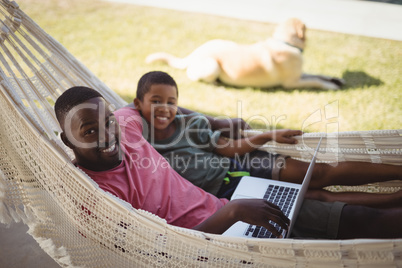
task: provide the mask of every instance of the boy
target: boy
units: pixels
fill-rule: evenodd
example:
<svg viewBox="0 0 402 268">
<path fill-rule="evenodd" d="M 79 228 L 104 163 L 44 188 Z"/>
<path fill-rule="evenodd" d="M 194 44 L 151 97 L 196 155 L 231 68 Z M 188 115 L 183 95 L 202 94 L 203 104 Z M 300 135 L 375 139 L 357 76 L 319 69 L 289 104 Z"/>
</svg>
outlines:
<svg viewBox="0 0 402 268">
<path fill-rule="evenodd" d="M 279 130 L 267 132 L 245 139 L 230 141 L 221 137 L 219 131 L 212 131 L 205 117 L 201 115 L 177 115 L 178 95 L 177 84 L 171 76 L 163 72 L 155 71 L 144 74 L 138 82 L 137 96 L 134 100 L 134 104 L 144 120 L 144 135 L 147 139 L 169 162 L 176 171 L 194 184 L 219 197 L 230 198 L 239 181 L 239 177 L 248 173 L 254 176 L 291 182 L 301 183 L 309 163 L 299 161 L 279 155 L 275 155 L 255 150 L 260 146 L 271 140 L 291 144 L 297 141 L 292 137 L 303 133 L 297 130 Z M 387 195 L 372 195 L 364 193 L 356 194 L 337 194 L 321 190 L 324 186 L 337 185 L 359 185 L 378 181 L 378 177 L 383 180 L 398 179 L 402 178 L 402 166 L 397 166 L 355 162 L 340 162 L 336 167 L 326 164 L 316 164 L 308 197 L 328 201 L 338 200 L 358 204 L 376 206 L 396 206 L 400 204 L 402 193 Z M 238 178 L 232 175 L 239 174 Z"/>
<path fill-rule="evenodd" d="M 249 223 L 263 226 L 278 236 L 280 234 L 269 223 L 270 219 L 277 223 L 283 228 L 287 228 L 289 221 L 277 207 L 262 199 L 248 199 L 229 201 L 225 199 L 219 199 L 197 187 L 178 175 L 169 165 L 143 138 L 141 134 L 141 119 L 136 111 L 130 116 L 125 115 L 127 108 L 121 109 L 117 112 L 123 132 L 121 132 L 115 116 L 106 102 L 98 92 L 92 89 L 84 87 L 73 87 L 62 94 L 56 102 L 55 109 L 56 115 L 62 129 L 61 137 L 64 143 L 73 150 L 76 157 L 76 164 L 94 180 L 103 189 L 130 203 L 134 208 L 146 210 L 163 218 L 170 224 L 216 234 L 222 233 L 234 223 L 240 220 Z M 374 209 L 360 206 L 342 205 L 339 213 L 333 213 L 330 208 L 328 215 L 318 214 L 310 227 L 318 227 L 318 222 L 328 217 L 334 220 L 331 230 L 327 230 L 314 237 L 321 238 L 355 238 L 359 237 L 384 238 L 402 237 L 402 231 L 400 227 L 402 223 L 402 208 L 388 210 Z M 381 232 L 376 231 L 378 226 L 382 226 Z M 153 164 L 145 165 L 144 159 Z M 296 221 L 295 229 L 299 226 Z M 323 224 L 326 230 L 328 225 Z"/>
</svg>

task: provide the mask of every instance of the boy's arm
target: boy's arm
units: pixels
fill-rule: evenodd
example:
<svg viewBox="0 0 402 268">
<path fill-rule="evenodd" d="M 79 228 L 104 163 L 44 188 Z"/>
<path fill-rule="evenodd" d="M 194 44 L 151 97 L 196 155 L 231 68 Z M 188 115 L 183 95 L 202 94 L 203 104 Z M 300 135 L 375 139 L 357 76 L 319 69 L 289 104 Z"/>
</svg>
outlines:
<svg viewBox="0 0 402 268">
<path fill-rule="evenodd" d="M 271 220 L 280 225 L 283 229 L 287 229 L 289 224 L 289 220 L 276 205 L 262 199 L 235 199 L 237 200 L 232 200 L 206 220 L 192 229 L 215 234 L 221 234 L 238 221 L 242 221 L 247 223 L 265 227 L 267 229 L 272 232 L 275 236 L 279 237 L 281 234 L 275 229 L 273 225 L 268 222 Z"/>
<path fill-rule="evenodd" d="M 237 139 L 243 138 L 241 134 L 241 130 L 246 130 L 252 128 L 241 118 L 219 118 L 207 117 L 210 123 L 212 131 L 213 130 L 219 130 L 221 131 L 221 135 L 227 138 L 236 140 Z"/>
<path fill-rule="evenodd" d="M 225 156 L 229 157 L 233 157 L 237 154 L 238 155 L 243 155 L 247 153 L 251 152 L 255 150 L 267 142 L 273 140 L 280 143 L 294 144 L 298 141 L 293 137 L 295 136 L 302 135 L 302 131 L 298 130 L 281 129 L 283 130 L 270 131 L 266 132 L 250 137 L 242 139 L 236 140 L 227 140 L 219 137 L 218 143 L 214 151 L 216 153 Z"/>
<path fill-rule="evenodd" d="M 252 128 L 241 118 L 217 118 L 213 117 L 203 114 L 204 117 L 206 117 L 210 124 L 212 130 L 220 130 L 222 136 L 232 139 L 237 139 L 242 138 L 241 135 L 241 130 L 246 130 Z M 182 107 L 178 107 L 178 114 L 187 114 L 196 113 L 193 111 Z"/>
</svg>

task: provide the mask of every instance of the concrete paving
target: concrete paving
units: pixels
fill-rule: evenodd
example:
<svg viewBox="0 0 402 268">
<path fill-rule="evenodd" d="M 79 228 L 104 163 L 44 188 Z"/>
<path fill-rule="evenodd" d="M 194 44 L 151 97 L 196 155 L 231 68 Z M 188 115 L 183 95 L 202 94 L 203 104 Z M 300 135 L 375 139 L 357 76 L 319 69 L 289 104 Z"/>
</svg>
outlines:
<svg viewBox="0 0 402 268">
<path fill-rule="evenodd" d="M 274 23 L 278 23 L 289 17 L 297 17 L 304 21 L 308 28 L 358 35 L 402 41 L 402 5 L 387 3 L 383 1 L 334 0 L 250 0 L 244 1 L 234 0 L 230 1 L 226 0 L 208 0 L 198 1 L 176 0 L 107 0 L 113 2 L 119 2 L 147 6 L 217 15 L 242 19 Z M 396 3 L 402 3 L 402 1 L 390 1 Z"/>
<path fill-rule="evenodd" d="M 27 235 L 28 227 L 22 223 L 14 223 L 8 228 L 4 225 L 0 223 L 0 268 L 37 268 L 55 268 L 60 266 L 40 248 L 39 244 L 28 234 Z"/>
<path fill-rule="evenodd" d="M 402 41 L 402 5 L 363 1 L 349 0 L 265 0 L 231 1 L 228 8 L 228 1 L 220 0 L 187 1 L 183 0 L 110 0 L 117 2 L 125 2 L 139 5 L 159 7 L 179 10 L 204 13 L 250 20 L 277 23 L 291 16 L 298 17 L 304 21 L 309 28 L 359 35 Z M 57 263 L 44 253 L 34 239 L 26 233 L 28 229 L 24 224 L 20 223 L 7 228 L 0 223 L 0 268 L 17 268 L 34 267 L 49 268 L 58 267 Z"/>
</svg>

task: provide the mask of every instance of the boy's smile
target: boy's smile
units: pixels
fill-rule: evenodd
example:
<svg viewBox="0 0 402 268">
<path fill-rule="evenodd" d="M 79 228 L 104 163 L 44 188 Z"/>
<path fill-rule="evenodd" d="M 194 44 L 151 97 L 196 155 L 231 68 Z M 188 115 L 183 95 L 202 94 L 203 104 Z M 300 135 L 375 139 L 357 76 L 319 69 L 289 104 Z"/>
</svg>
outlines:
<svg viewBox="0 0 402 268">
<path fill-rule="evenodd" d="M 141 111 L 141 113 L 144 118 L 150 125 L 151 134 L 157 139 L 161 139 L 169 137 L 173 133 L 175 129 L 175 125 L 171 124 L 175 118 L 177 111 L 177 104 L 178 100 L 177 95 L 177 91 L 176 87 L 170 85 L 164 84 L 155 84 L 150 87 L 150 90 L 144 95 L 143 102 L 136 98 L 134 101 L 136 108 Z"/>
</svg>

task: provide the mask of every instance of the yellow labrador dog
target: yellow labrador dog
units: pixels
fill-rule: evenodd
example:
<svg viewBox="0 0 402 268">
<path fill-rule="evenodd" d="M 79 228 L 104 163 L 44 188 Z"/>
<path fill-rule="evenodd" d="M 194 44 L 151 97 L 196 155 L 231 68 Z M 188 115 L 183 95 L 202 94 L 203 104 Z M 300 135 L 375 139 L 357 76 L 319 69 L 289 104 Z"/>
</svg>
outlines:
<svg viewBox="0 0 402 268">
<path fill-rule="evenodd" d="M 226 40 L 212 40 L 207 42 L 196 49 L 185 58 L 179 58 L 165 52 L 160 52 L 149 55 L 146 59 L 146 63 L 152 63 L 158 61 L 162 61 L 175 68 L 187 70 L 187 74 L 190 79 L 196 81 L 214 82 L 219 81 L 225 84 L 240 87 L 259 87 L 266 88 L 276 86 L 281 86 L 285 88 L 317 88 L 335 90 L 339 89 L 345 82 L 341 79 L 319 75 L 303 74 L 302 69 L 303 61 L 302 52 L 304 48 L 306 39 L 305 34 L 306 28 L 303 22 L 295 18 L 291 18 L 280 24 L 276 28 L 272 37 L 264 41 L 248 45 L 238 44 L 234 42 Z"/>
</svg>

